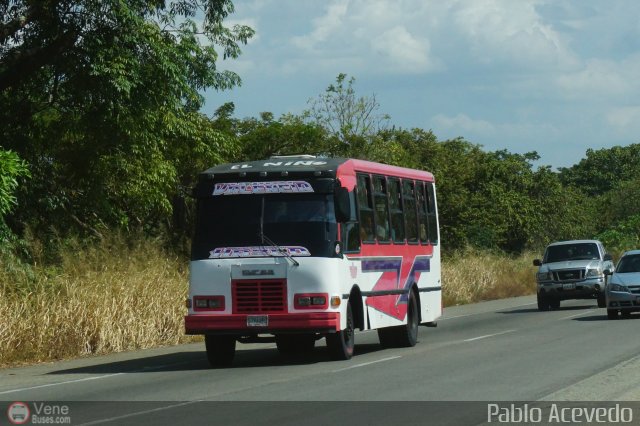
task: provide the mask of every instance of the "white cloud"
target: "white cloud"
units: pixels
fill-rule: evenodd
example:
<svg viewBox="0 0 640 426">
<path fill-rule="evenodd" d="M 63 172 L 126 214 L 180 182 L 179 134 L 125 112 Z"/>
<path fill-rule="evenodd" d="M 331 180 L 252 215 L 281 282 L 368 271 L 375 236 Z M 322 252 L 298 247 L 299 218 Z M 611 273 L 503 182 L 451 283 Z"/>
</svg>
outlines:
<svg viewBox="0 0 640 426">
<path fill-rule="evenodd" d="M 626 107 L 621 107 L 610 110 L 606 115 L 606 122 L 613 127 L 618 134 L 626 135 L 630 138 L 637 139 L 640 132 L 640 106 L 630 106 Z"/>
<path fill-rule="evenodd" d="M 640 56 L 635 55 L 620 61 L 616 61 L 609 59 L 593 59 L 586 61 L 585 65 L 578 71 L 557 76 L 556 84 L 568 96 L 576 98 L 592 98 L 596 96 L 611 98 L 625 96 L 631 92 L 636 92 L 640 87 L 640 83 L 637 76 L 640 75 Z"/>
<path fill-rule="evenodd" d="M 395 72 L 417 73 L 440 68 L 438 62 L 430 58 L 430 54 L 431 46 L 428 39 L 414 37 L 404 26 L 397 26 L 384 32 L 370 41 L 371 49 L 386 59 L 385 63 Z"/>
<path fill-rule="evenodd" d="M 576 57 L 567 45 L 567 41 L 547 23 L 543 19 L 536 11 L 536 4 L 543 3 L 539 1 L 478 0 L 469 1 L 462 0 L 457 2 L 452 11 L 452 16 L 458 34 L 466 39 L 476 60 L 488 64 L 499 63 L 497 64 L 509 63 L 515 65 L 539 68 L 544 67 L 572 67 L 576 65 Z"/>
<path fill-rule="evenodd" d="M 312 32 L 306 35 L 302 36 L 293 37 L 292 44 L 297 47 L 307 50 L 313 50 L 319 44 L 327 41 L 330 37 L 335 35 L 340 32 L 343 26 L 343 20 L 347 13 L 348 1 L 335 1 L 328 6 L 326 15 L 313 19 L 312 23 L 314 28 Z"/>
<path fill-rule="evenodd" d="M 501 145 L 500 140 L 507 141 L 518 146 L 517 152 L 522 152 L 535 150 L 544 145 L 548 145 L 562 134 L 554 125 L 548 123 L 516 122 L 509 122 L 495 123 L 481 119 L 474 119 L 463 113 L 452 116 L 448 116 L 444 114 L 438 114 L 432 117 L 430 121 L 433 125 L 432 130 L 442 139 L 448 139 L 458 137 L 463 137 L 471 142 L 482 144 L 487 150 L 514 149 L 505 144 Z"/>
<path fill-rule="evenodd" d="M 495 126 L 490 122 L 483 120 L 472 119 L 465 114 L 458 114 L 452 117 L 442 114 L 438 114 L 431 119 L 436 128 L 446 132 L 447 134 L 451 134 L 452 131 L 457 132 L 461 135 L 472 133 L 478 135 L 491 135 L 495 133 Z"/>
</svg>

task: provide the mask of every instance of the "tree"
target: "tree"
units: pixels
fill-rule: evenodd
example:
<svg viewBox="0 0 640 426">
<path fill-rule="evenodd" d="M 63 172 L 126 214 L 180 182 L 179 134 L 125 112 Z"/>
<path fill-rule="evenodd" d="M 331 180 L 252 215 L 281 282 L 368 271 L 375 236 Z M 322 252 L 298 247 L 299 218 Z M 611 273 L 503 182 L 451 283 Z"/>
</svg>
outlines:
<svg viewBox="0 0 640 426">
<path fill-rule="evenodd" d="M 4 218 L 16 206 L 17 202 L 14 193 L 19 183 L 19 179 L 25 177 L 29 176 L 29 171 L 26 164 L 12 151 L 5 151 L 0 149 L 0 240 L 6 239 L 7 231 Z"/>
<path fill-rule="evenodd" d="M 226 139 L 199 110 L 204 101 L 201 92 L 208 87 L 223 91 L 240 84 L 239 76 L 231 72 L 217 70 L 219 56 L 235 58 L 240 54 L 240 46 L 252 36 L 253 30 L 245 26 L 224 27 L 223 21 L 234 10 L 231 0 L 75 0 L 0 0 L 2 16 L 0 70 L 0 145 L 15 151 L 28 163 L 33 175 L 31 185 L 18 193 L 18 200 L 23 208 L 15 214 L 24 222 L 40 219 L 45 227 L 52 223 L 61 228 L 73 226 L 93 233 L 102 224 L 157 226 L 171 216 L 172 201 L 194 178 L 201 163 L 217 163 L 234 152 L 233 142 Z"/>
<path fill-rule="evenodd" d="M 341 73 L 336 78 L 335 84 L 329 85 L 324 94 L 319 95 L 316 99 L 309 99 L 310 109 L 305 112 L 305 116 L 327 129 L 330 133 L 334 135 L 344 144 L 349 144 L 354 137 L 370 137 L 385 127 L 390 118 L 388 115 L 378 113 L 380 106 L 375 95 L 358 97 L 353 86 L 355 82 L 354 76 L 347 80 L 347 74 Z"/>
<path fill-rule="evenodd" d="M 560 169 L 560 176 L 563 184 L 570 185 L 580 188 L 590 196 L 601 195 L 615 187 L 617 183 L 635 178 L 640 178 L 640 144 L 632 144 L 623 147 L 619 146 L 598 150 L 588 149 L 585 158 L 572 167 Z"/>
</svg>

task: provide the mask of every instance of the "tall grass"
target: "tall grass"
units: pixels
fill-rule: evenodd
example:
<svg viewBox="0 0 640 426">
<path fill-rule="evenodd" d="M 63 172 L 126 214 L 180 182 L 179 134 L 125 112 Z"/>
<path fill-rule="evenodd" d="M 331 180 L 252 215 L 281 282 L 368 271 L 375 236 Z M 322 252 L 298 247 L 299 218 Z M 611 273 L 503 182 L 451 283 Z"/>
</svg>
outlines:
<svg viewBox="0 0 640 426">
<path fill-rule="evenodd" d="M 536 292 L 535 274 L 536 269 L 532 264 L 532 260 L 536 255 L 532 253 L 525 253 L 517 257 L 509 257 L 505 255 L 469 249 L 461 253 L 457 253 L 443 261 L 442 272 L 443 302 L 445 306 L 451 306 L 531 294 Z"/>
<path fill-rule="evenodd" d="M 187 312 L 183 304 L 187 294 L 187 259 L 167 254 L 160 243 L 140 237 L 127 238 L 111 234 L 93 245 L 66 239 L 57 245 L 55 256 L 47 256 L 47 248 L 34 241 L 29 242 L 33 261 L 29 264 L 21 263 L 11 256 L 0 255 L 0 366 L 48 361 L 94 354 L 101 354 L 188 342 L 196 339 L 184 335 L 183 315 Z M 499 255 L 468 251 L 449 258 L 445 256 L 442 279 L 445 306 L 534 293 L 535 287 L 530 254 L 514 259 Z M 43 261 L 45 257 L 57 259 L 52 267 L 50 261 Z"/>
<path fill-rule="evenodd" d="M 189 340 L 183 333 L 183 320 L 187 281 L 186 261 L 166 254 L 159 243 L 140 239 L 133 245 L 126 243 L 123 237 L 112 236 L 92 247 L 67 241 L 59 254 L 60 262 L 57 267 L 27 266 L 17 268 L 5 259 L 0 272 L 0 365 L 4 365 L 53 360 L 90 354 L 101 354 L 180 343 Z"/>
</svg>

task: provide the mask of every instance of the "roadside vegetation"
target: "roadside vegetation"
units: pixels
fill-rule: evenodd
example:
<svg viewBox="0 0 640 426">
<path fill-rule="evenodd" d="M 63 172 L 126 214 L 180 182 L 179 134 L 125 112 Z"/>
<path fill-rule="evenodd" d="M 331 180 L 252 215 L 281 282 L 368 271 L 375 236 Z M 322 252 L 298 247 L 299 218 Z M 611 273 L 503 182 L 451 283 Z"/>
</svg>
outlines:
<svg viewBox="0 0 640 426">
<path fill-rule="evenodd" d="M 572 166 L 553 171 L 536 152 L 489 151 L 463 138 L 440 140 L 431 130 L 398 128 L 373 95 L 357 95 L 355 78 L 340 73 L 324 92 L 309 99 L 306 112 L 277 116 L 265 111 L 257 117 L 236 118 L 233 103 L 219 104 L 212 117 L 201 113 L 204 91 L 231 90 L 241 83 L 240 75 L 217 68 L 220 58 L 236 58 L 255 32 L 245 25 L 224 26 L 234 11 L 232 0 L 124 1 L 65 0 L 40 2 L 19 0 L 0 3 L 3 22 L 0 37 L 0 297 L 0 365 L 51 360 L 80 355 L 106 353 L 189 341 L 182 331 L 187 275 L 188 248 L 195 208 L 189 195 L 199 172 L 219 163 L 295 154 L 352 157 L 430 171 L 436 179 L 442 245 L 444 298 L 447 306 L 534 292 L 532 259 L 551 241 L 578 238 L 599 238 L 614 255 L 640 245 L 640 144 L 589 151 Z"/>
<path fill-rule="evenodd" d="M 47 263 L 41 242 L 33 240 L 28 244 L 34 254 L 32 262 L 27 264 L 4 254 L 0 266 L 0 367 L 51 361 L 76 357 L 111 353 L 198 341 L 198 337 L 185 336 L 183 317 L 186 313 L 184 302 L 186 298 L 188 275 L 186 258 L 166 249 L 166 243 L 139 235 L 134 237 L 108 233 L 102 240 L 95 240 L 90 244 L 73 239 L 53 241 L 47 250 L 55 251 L 57 262 L 54 266 Z M 498 254 L 484 254 L 469 250 L 443 262 L 443 277 L 445 306 L 530 294 L 535 291 L 530 257 L 509 258 Z"/>
</svg>

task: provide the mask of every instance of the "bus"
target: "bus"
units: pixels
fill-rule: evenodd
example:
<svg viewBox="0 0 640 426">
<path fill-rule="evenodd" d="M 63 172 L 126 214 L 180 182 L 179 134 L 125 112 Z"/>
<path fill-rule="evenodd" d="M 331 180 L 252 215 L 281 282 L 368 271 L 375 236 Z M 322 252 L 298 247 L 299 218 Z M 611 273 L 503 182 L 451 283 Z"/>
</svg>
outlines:
<svg viewBox="0 0 640 426">
<path fill-rule="evenodd" d="M 192 195 L 197 199 L 195 229 L 192 244 L 185 330 L 188 335 L 204 335 L 207 358 L 213 367 L 233 364 L 237 343 L 274 342 L 282 354 L 302 354 L 312 351 L 317 340 L 324 338 L 332 359 L 349 360 L 354 354 L 355 331 L 376 330 L 382 347 L 411 347 L 417 343 L 419 325 L 435 326 L 442 313 L 440 245 L 435 183 L 433 173 L 361 160 L 300 155 L 272 157 L 266 160 L 217 165 L 200 174 Z"/>
</svg>

